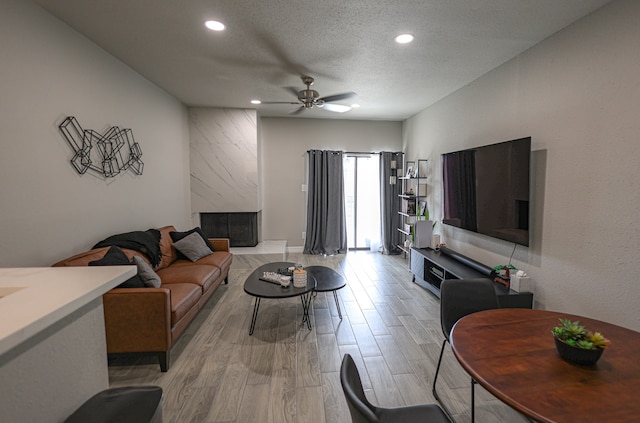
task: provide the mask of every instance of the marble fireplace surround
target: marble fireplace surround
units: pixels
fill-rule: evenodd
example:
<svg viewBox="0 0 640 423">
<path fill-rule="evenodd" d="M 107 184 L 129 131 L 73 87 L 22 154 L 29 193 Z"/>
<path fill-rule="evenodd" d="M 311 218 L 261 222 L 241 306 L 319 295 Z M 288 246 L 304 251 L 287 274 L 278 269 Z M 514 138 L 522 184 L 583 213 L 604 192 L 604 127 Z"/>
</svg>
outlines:
<svg viewBox="0 0 640 423">
<path fill-rule="evenodd" d="M 227 212 L 257 212 L 260 208 L 260 193 L 258 177 L 258 155 L 257 118 L 255 110 L 195 108 L 189 108 L 191 209 L 192 213 Z"/>
</svg>

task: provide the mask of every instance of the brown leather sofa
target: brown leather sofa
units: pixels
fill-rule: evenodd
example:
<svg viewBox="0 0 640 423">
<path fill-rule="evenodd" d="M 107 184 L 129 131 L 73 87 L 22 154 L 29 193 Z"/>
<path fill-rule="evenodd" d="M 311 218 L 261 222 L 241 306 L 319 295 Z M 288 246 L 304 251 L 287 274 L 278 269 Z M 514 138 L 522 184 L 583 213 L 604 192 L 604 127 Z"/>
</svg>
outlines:
<svg viewBox="0 0 640 423">
<path fill-rule="evenodd" d="M 228 274 L 232 261 L 228 239 L 209 239 L 214 248 L 214 253 L 193 262 L 178 257 L 169 233 L 176 230 L 172 225 L 157 229 L 161 232 L 160 247 L 162 259 L 155 269 L 161 280 L 161 286 L 157 288 L 115 288 L 106 293 L 103 298 L 107 345 L 108 354 L 139 352 L 156 353 L 159 360 L 161 371 L 166 372 L 169 367 L 170 359 L 169 352 L 171 347 L 185 330 L 219 285 L 223 282 L 228 283 Z M 101 259 L 110 248 L 104 247 L 84 252 L 58 262 L 52 266 L 87 266 L 89 262 Z M 138 251 L 121 248 L 130 259 L 136 254 L 149 262 L 148 258 Z"/>
</svg>

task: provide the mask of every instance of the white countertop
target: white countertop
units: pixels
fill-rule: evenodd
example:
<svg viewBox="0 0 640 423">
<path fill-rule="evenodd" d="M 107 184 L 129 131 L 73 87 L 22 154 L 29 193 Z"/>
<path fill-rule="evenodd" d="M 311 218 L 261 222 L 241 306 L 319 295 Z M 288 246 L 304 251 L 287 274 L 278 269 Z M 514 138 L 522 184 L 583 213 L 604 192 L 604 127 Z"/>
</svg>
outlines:
<svg viewBox="0 0 640 423">
<path fill-rule="evenodd" d="M 41 331 L 87 304 L 136 274 L 136 266 L 86 266 L 80 267 L 14 268 L 0 268 L 0 355 L 19 345 Z"/>
</svg>

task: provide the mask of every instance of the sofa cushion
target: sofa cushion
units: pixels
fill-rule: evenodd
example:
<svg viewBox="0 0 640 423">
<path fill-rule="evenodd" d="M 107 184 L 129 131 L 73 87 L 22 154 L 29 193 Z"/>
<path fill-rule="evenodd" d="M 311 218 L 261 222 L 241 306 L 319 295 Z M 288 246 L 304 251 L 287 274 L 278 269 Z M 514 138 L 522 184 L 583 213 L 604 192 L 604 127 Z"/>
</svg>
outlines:
<svg viewBox="0 0 640 423">
<path fill-rule="evenodd" d="M 118 247 L 112 246 L 101 259 L 89 262 L 88 266 L 109 266 L 130 265 L 132 264 L 122 250 Z M 140 276 L 136 274 L 116 287 L 120 288 L 142 288 L 146 286 L 140 277 Z"/>
<path fill-rule="evenodd" d="M 173 265 L 167 268 L 162 269 L 157 272 L 161 279 L 163 287 L 167 287 L 177 283 L 188 283 L 200 286 L 202 289 L 201 294 L 208 290 L 215 280 L 220 277 L 221 272 L 219 268 L 207 265 L 199 265 L 188 262 L 190 266 L 181 266 L 177 267 Z"/>
<path fill-rule="evenodd" d="M 176 251 L 173 247 L 173 242 L 170 233 L 176 231 L 176 227 L 169 225 L 158 229 L 161 235 L 160 242 L 160 248 L 162 256 L 160 264 L 156 268 L 156 270 L 162 269 L 167 267 L 177 259 Z"/>
<path fill-rule="evenodd" d="M 194 232 L 179 240 L 174 242 L 174 247 L 183 254 L 190 260 L 194 262 L 201 258 L 213 253 L 213 251 L 207 246 L 205 242 L 199 234 Z"/>
<path fill-rule="evenodd" d="M 171 325 L 172 327 L 194 307 L 196 307 L 201 295 L 201 290 L 198 285 L 187 283 L 175 283 L 163 287 L 170 290 L 171 312 Z"/>
<path fill-rule="evenodd" d="M 143 282 L 145 286 L 150 287 L 159 288 L 161 285 L 161 280 L 160 278 L 150 265 L 139 256 L 134 256 L 132 262 L 136 265 L 138 270 L 138 274 Z"/>
<path fill-rule="evenodd" d="M 231 253 L 222 251 L 215 251 L 215 252 L 196 261 L 197 262 L 193 262 L 186 260 L 178 260 L 171 265 L 175 267 L 198 265 L 209 265 L 217 267 L 223 271 L 227 269 L 231 266 L 233 256 Z"/>
<path fill-rule="evenodd" d="M 196 227 L 188 231 L 182 232 L 170 232 L 170 236 L 174 243 L 194 233 L 198 233 L 201 237 L 207 246 L 212 252 L 216 250 L 214 248 L 209 240 L 200 227 Z M 178 253 L 178 257 L 181 258 L 184 258 L 184 256 L 182 257 Z"/>
</svg>

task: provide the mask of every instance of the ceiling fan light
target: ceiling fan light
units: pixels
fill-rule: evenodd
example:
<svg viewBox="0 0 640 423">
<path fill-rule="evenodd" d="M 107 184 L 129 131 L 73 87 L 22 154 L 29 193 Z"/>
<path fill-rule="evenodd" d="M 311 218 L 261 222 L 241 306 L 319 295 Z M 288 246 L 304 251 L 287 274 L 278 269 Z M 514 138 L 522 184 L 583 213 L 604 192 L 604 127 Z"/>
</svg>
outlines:
<svg viewBox="0 0 640 423">
<path fill-rule="evenodd" d="M 215 31 L 222 31 L 226 28 L 224 24 L 221 22 L 213 20 L 209 20 L 205 22 L 205 26 L 209 29 Z"/>
<path fill-rule="evenodd" d="M 350 106 L 338 104 L 326 103 L 323 105 L 319 107 L 323 107 L 322 108 L 332 112 L 343 113 L 351 110 L 352 109 Z"/>
<path fill-rule="evenodd" d="M 411 42 L 412 40 L 413 42 L 414 37 L 412 34 L 404 33 L 406 34 L 401 34 L 396 37 L 395 40 L 397 43 L 402 44 L 406 44 Z"/>
</svg>

